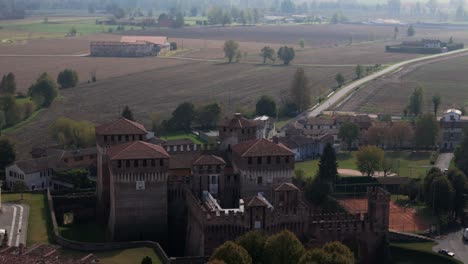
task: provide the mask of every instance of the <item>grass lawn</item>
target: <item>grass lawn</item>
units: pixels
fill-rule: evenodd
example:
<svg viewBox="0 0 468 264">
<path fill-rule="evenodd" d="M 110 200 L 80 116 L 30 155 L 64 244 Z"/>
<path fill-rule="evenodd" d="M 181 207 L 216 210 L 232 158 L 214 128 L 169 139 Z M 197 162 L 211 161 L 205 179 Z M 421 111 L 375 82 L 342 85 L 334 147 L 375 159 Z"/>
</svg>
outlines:
<svg viewBox="0 0 468 264">
<path fill-rule="evenodd" d="M 144 248 L 138 248 L 122 250 L 93 253 L 100 259 L 100 263 L 107 264 L 121 264 L 136 263 L 140 263 L 145 256 L 149 256 L 152 260 L 152 264 L 157 264 L 161 263 L 161 262 L 155 252 L 152 248 L 142 247 Z"/>
<path fill-rule="evenodd" d="M 435 264 L 451 264 L 462 263 L 456 260 L 436 253 L 432 251 L 432 247 L 436 244 L 431 242 L 427 242 L 423 243 L 399 243 L 391 244 L 391 255 L 393 260 L 392 263 L 397 264 L 424 264 L 428 263 Z"/>
<path fill-rule="evenodd" d="M 21 194 L 2 194 L 2 202 L 14 202 L 28 204 L 30 208 L 29 215 L 28 223 L 27 245 L 30 246 L 34 244 L 41 243 L 50 243 L 51 236 L 49 236 L 49 233 L 52 229 L 52 225 L 51 220 L 49 216 L 48 207 L 45 194 L 37 194 L 25 193 L 21 201 Z"/>
<path fill-rule="evenodd" d="M 291 119 L 289 118 L 281 118 L 276 122 L 275 127 L 276 125 L 276 129 L 280 129 L 284 127 L 290 120 L 291 122 Z"/>
<path fill-rule="evenodd" d="M 179 133 L 174 133 L 165 135 L 161 135 L 160 138 L 166 140 L 171 140 L 186 139 L 190 139 L 193 143 L 198 144 L 203 144 L 207 143 L 203 141 L 195 135 L 190 133 L 185 133 L 181 132 Z"/>
<path fill-rule="evenodd" d="M 101 226 L 96 223 L 92 222 L 86 223 L 80 223 L 74 224 L 67 226 L 60 226 L 59 229 L 60 234 L 65 238 L 72 240 L 83 242 L 97 243 L 102 242 L 106 242 L 106 226 Z"/>
<path fill-rule="evenodd" d="M 388 158 L 395 160 L 396 164 L 395 166 L 399 167 L 400 176 L 405 176 L 415 178 L 425 174 L 430 168 L 430 152 L 421 152 L 399 151 L 390 151 L 385 154 Z M 357 170 L 355 152 L 341 152 L 337 154 L 338 168 L 345 169 L 350 169 Z M 296 163 L 296 169 L 304 170 L 307 176 L 313 177 L 317 174 L 319 159 L 315 160 L 312 160 Z"/>
</svg>

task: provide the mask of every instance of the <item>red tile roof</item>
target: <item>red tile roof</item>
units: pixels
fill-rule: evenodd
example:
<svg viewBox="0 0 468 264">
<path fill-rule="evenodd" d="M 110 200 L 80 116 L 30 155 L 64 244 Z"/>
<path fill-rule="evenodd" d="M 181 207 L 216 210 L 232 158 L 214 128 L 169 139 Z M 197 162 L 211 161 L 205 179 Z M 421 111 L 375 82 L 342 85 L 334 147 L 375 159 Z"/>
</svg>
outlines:
<svg viewBox="0 0 468 264">
<path fill-rule="evenodd" d="M 225 165 L 226 163 L 223 158 L 213 155 L 202 155 L 192 164 L 195 165 Z"/>
<path fill-rule="evenodd" d="M 136 122 L 135 122 L 122 117 L 110 123 L 105 124 L 95 127 L 96 134 L 101 135 L 134 135 L 132 134 L 141 135 L 145 135 L 148 133 L 144 126 Z"/>
<path fill-rule="evenodd" d="M 238 128 L 248 128 L 257 127 L 257 124 L 253 121 L 245 118 L 240 115 L 235 115 L 233 118 L 229 119 L 230 118 L 225 118 L 220 124 L 221 127 Z"/>
<path fill-rule="evenodd" d="M 122 144 L 109 148 L 108 152 L 107 152 L 111 160 L 116 160 L 139 159 L 151 159 L 170 158 L 170 156 L 163 147 L 149 143 L 141 141 L 133 141 L 135 142 L 130 142 Z"/>
<path fill-rule="evenodd" d="M 281 143 L 277 144 L 269 140 L 263 138 L 261 139 L 256 139 L 247 141 L 237 144 L 233 146 L 232 151 L 243 157 L 264 156 L 291 156 L 296 155 L 292 151 Z"/>
</svg>

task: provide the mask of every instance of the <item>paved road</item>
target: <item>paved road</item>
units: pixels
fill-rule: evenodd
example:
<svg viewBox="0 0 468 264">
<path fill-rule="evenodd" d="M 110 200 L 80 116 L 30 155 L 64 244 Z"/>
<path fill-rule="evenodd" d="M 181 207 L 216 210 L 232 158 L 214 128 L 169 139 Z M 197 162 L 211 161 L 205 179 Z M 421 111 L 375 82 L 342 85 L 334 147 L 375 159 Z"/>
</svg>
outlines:
<svg viewBox="0 0 468 264">
<path fill-rule="evenodd" d="M 377 78 L 401 69 L 401 67 L 412 63 L 433 59 L 446 56 L 452 56 L 458 54 L 468 52 L 468 48 L 456 51 L 445 53 L 422 57 L 401 62 L 390 66 L 382 70 L 351 83 L 343 87 L 331 96 L 324 102 L 320 105 L 316 107 L 309 110 L 306 114 L 309 117 L 314 117 L 320 114 L 321 112 L 326 110 L 333 105 L 337 103 L 341 100 L 348 94 L 352 91 L 366 83 Z"/>
<path fill-rule="evenodd" d="M 27 233 L 29 213 L 29 206 L 24 204 L 15 204 L 3 203 L 3 210 L 0 214 L 0 229 L 6 229 L 8 236 L 8 246 L 17 246 L 21 243 L 26 244 Z"/>
<path fill-rule="evenodd" d="M 462 239 L 462 228 L 459 229 L 437 239 L 436 240 L 439 244 L 433 247 L 433 249 L 436 253 L 440 249 L 446 249 L 455 253 L 455 258 L 456 258 L 464 263 L 468 264 L 468 243 Z"/>
<path fill-rule="evenodd" d="M 451 161 L 454 156 L 454 153 L 440 153 L 436 161 L 435 166 L 439 168 L 443 171 L 449 168 L 450 164 Z"/>
</svg>

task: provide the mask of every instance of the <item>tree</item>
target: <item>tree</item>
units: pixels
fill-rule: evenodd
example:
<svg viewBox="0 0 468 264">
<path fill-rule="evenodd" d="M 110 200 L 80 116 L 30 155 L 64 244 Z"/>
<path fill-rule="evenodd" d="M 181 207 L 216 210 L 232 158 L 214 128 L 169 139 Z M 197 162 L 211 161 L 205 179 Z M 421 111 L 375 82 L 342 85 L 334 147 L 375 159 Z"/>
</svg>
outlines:
<svg viewBox="0 0 468 264">
<path fill-rule="evenodd" d="M 344 84 L 345 80 L 344 76 L 340 73 L 337 73 L 335 77 L 335 79 L 339 87 L 340 87 Z"/>
<path fill-rule="evenodd" d="M 385 157 L 382 160 L 381 164 L 381 168 L 384 175 L 382 176 L 386 177 L 389 173 L 394 172 L 395 172 L 395 160 Z"/>
<path fill-rule="evenodd" d="M 231 63 L 234 57 L 239 51 L 239 43 L 233 40 L 229 40 L 225 42 L 224 46 L 223 50 L 224 48 L 225 57 L 228 58 L 228 62 Z"/>
<path fill-rule="evenodd" d="M 287 230 L 283 230 L 283 231 L 274 235 L 270 236 L 267 240 L 265 244 L 264 255 L 264 263 L 275 264 L 297 264 L 302 255 L 303 255 L 304 249 L 303 245 L 293 233 Z"/>
<path fill-rule="evenodd" d="M 355 264 L 354 254 L 348 247 L 343 244 L 339 242 L 331 242 L 326 244 L 321 248 L 314 248 L 307 251 L 300 259 L 299 264 L 308 264 L 315 263 L 320 264 L 324 263 L 329 264 Z"/>
<path fill-rule="evenodd" d="M 0 137 L 2 134 L 2 129 L 5 127 L 6 123 L 6 119 L 5 112 L 2 110 L 0 110 Z"/>
<path fill-rule="evenodd" d="M 252 259 L 252 264 L 258 264 L 262 263 L 264 252 L 264 248 L 267 238 L 266 234 L 263 231 L 257 230 L 251 231 L 243 235 L 236 239 L 236 243 L 246 249 Z"/>
<path fill-rule="evenodd" d="M 360 148 L 356 154 L 356 164 L 360 172 L 368 176 L 373 176 L 375 172 L 379 170 L 381 166 L 384 156 L 384 151 L 380 148 L 376 146 L 366 146 Z"/>
<path fill-rule="evenodd" d="M 464 134 L 463 139 L 460 145 L 456 147 L 454 154 L 454 160 L 456 167 L 462 171 L 466 175 L 468 175 L 468 131 L 465 131 Z"/>
<path fill-rule="evenodd" d="M 437 10 L 437 6 L 438 6 L 437 0 L 428 0 L 426 4 L 426 6 L 427 6 L 429 10 L 431 15 L 435 15 Z"/>
<path fill-rule="evenodd" d="M 461 21 L 463 21 L 465 18 L 465 9 L 463 5 L 464 4 L 459 4 L 456 11 L 456 20 Z"/>
<path fill-rule="evenodd" d="M 296 8 L 294 2 L 293 2 L 290 0 L 283 0 L 281 3 L 281 11 L 284 13 L 294 13 Z"/>
<path fill-rule="evenodd" d="M 131 110 L 128 105 L 126 105 L 123 110 L 121 114 L 121 116 L 129 120 L 134 121 L 135 121 L 133 114 Z"/>
<path fill-rule="evenodd" d="M 196 17 L 198 14 L 198 8 L 194 6 L 193 6 L 190 11 L 192 17 Z"/>
<path fill-rule="evenodd" d="M 304 71 L 302 68 L 298 68 L 295 73 L 293 83 L 291 87 L 291 94 L 292 102 L 296 105 L 298 112 L 302 112 L 310 108 L 311 104 L 311 93 L 309 84 Z"/>
<path fill-rule="evenodd" d="M 362 65 L 357 65 L 355 69 L 355 70 L 356 79 L 359 79 L 363 77 L 364 73 L 364 69 Z"/>
<path fill-rule="evenodd" d="M 416 122 L 415 135 L 415 143 L 417 148 L 430 147 L 435 146 L 437 139 L 439 131 L 439 125 L 434 115 L 429 113 L 428 113 L 419 117 Z"/>
<path fill-rule="evenodd" d="M 223 14 L 222 21 L 222 25 L 225 26 L 226 24 L 230 24 L 232 23 L 231 16 L 228 12 L 226 12 Z"/>
<path fill-rule="evenodd" d="M 393 39 L 396 40 L 399 32 L 399 29 L 396 25 L 394 28 L 394 34 Z"/>
<path fill-rule="evenodd" d="M 7 94 L 14 94 L 16 90 L 16 84 L 15 75 L 11 72 L 6 75 L 4 75 L 0 83 L 0 94 L 4 93 Z"/>
<path fill-rule="evenodd" d="M 214 250 L 214 251 L 210 258 L 210 261 L 214 261 L 215 259 L 223 261 L 227 264 L 251 264 L 252 260 L 248 253 L 246 249 L 231 241 L 228 241 L 223 244 Z"/>
<path fill-rule="evenodd" d="M 246 17 L 244 12 L 245 11 L 241 10 L 239 16 L 239 20 L 241 24 L 242 22 L 242 25 L 246 25 L 247 23 Z"/>
<path fill-rule="evenodd" d="M 27 185 L 22 181 L 20 180 L 18 180 L 14 182 L 12 188 L 13 192 L 17 192 L 20 193 L 21 197 L 21 200 L 23 200 L 23 195 L 24 191 L 27 191 L 28 189 Z"/>
<path fill-rule="evenodd" d="M 458 169 L 449 169 L 447 173 L 447 176 L 451 183 L 454 189 L 453 209 L 457 217 L 462 216 L 466 201 L 465 198 L 465 193 L 467 192 L 468 188 L 468 180 L 466 176 L 463 172 Z"/>
<path fill-rule="evenodd" d="M 70 28 L 70 29 L 68 33 L 68 36 L 76 36 L 77 34 L 77 29 L 74 27 Z"/>
<path fill-rule="evenodd" d="M 429 206 L 434 210 L 436 214 L 441 214 L 446 213 L 451 211 L 453 207 L 453 201 L 455 193 L 452 185 L 447 176 L 443 175 L 442 176 L 436 177 L 433 181 L 430 188 L 429 196 L 427 200 Z"/>
<path fill-rule="evenodd" d="M 407 30 L 407 36 L 410 37 L 414 36 L 416 34 L 415 27 L 414 29 L 413 25 L 410 25 Z"/>
<path fill-rule="evenodd" d="M 218 24 L 222 24 L 224 15 L 223 11 L 219 6 L 215 6 L 208 12 L 207 16 L 209 24 L 214 25 Z"/>
<path fill-rule="evenodd" d="M 95 128 L 93 124 L 87 121 L 78 121 L 71 119 L 60 117 L 49 127 L 49 132 L 51 136 L 56 142 L 64 147 L 68 147 L 81 148 L 90 147 L 95 145 Z"/>
<path fill-rule="evenodd" d="M 189 102 L 185 102 L 181 104 L 172 112 L 172 117 L 169 122 L 170 126 L 170 129 L 176 130 L 182 130 L 186 131 L 190 130 L 193 121 L 195 117 L 195 108 L 193 104 Z"/>
<path fill-rule="evenodd" d="M 420 115 L 422 113 L 423 95 L 423 89 L 420 85 L 419 87 L 415 88 L 413 92 L 410 97 L 408 107 L 409 112 L 416 116 Z"/>
<path fill-rule="evenodd" d="M 441 98 L 439 94 L 437 94 L 432 97 L 433 108 L 434 110 L 434 116 L 437 116 L 438 109 L 440 105 L 441 101 Z"/>
<path fill-rule="evenodd" d="M 357 140 L 359 136 L 359 128 L 356 124 L 349 122 L 345 122 L 340 126 L 339 130 L 338 137 L 345 142 L 348 147 L 348 150 L 351 151 L 353 144 L 353 142 Z"/>
<path fill-rule="evenodd" d="M 304 39 L 300 39 L 299 42 L 299 46 L 303 49 L 305 46 L 305 40 Z"/>
<path fill-rule="evenodd" d="M 15 148 L 13 143 L 7 138 L 5 137 L 1 137 L 0 140 L 0 170 L 4 170 L 6 166 L 7 166 L 14 162 L 16 158 Z"/>
<path fill-rule="evenodd" d="M 404 143 L 412 138 L 413 134 L 413 130 L 410 124 L 406 122 L 394 122 L 388 131 L 390 139 L 391 142 L 394 147 L 402 148 Z"/>
<path fill-rule="evenodd" d="M 221 113 L 221 108 L 218 103 L 213 103 L 201 107 L 196 110 L 195 117 L 198 124 L 203 128 L 212 128 L 216 127 L 217 123 L 219 120 Z"/>
<path fill-rule="evenodd" d="M 275 100 L 271 97 L 267 96 L 263 95 L 265 96 L 260 97 L 256 104 L 256 115 L 266 115 L 272 117 L 276 117 L 277 112 Z"/>
<path fill-rule="evenodd" d="M 4 115 L 4 126 L 9 127 L 10 127 L 21 121 L 21 115 L 20 106 L 17 102 L 16 97 L 11 94 L 6 94 L 8 95 L 1 96 L 0 99 L 0 110 L 3 111 Z"/>
<path fill-rule="evenodd" d="M 150 258 L 152 257 L 146 256 L 142 259 L 141 264 L 152 264 L 152 259 Z"/>
<path fill-rule="evenodd" d="M 174 20 L 173 26 L 176 28 L 180 28 L 184 26 L 185 24 L 184 15 L 180 12 L 179 11 L 176 15 L 175 22 Z"/>
<path fill-rule="evenodd" d="M 280 48 L 277 53 L 278 58 L 283 61 L 284 65 L 289 65 L 290 62 L 294 59 L 295 55 L 295 53 L 294 48 L 286 46 L 284 46 Z"/>
<path fill-rule="evenodd" d="M 335 150 L 332 145 L 333 144 L 327 143 L 320 158 L 319 165 L 319 169 L 317 173 L 317 179 L 322 182 L 330 185 L 335 182 L 336 179 L 338 175 L 338 170 L 337 172 L 338 165 Z"/>
<path fill-rule="evenodd" d="M 29 89 L 28 93 L 30 97 L 32 97 L 34 101 L 38 107 L 49 107 L 58 94 L 57 86 L 53 79 L 46 73 L 42 73 L 36 81 L 36 83 L 32 85 Z"/>
<path fill-rule="evenodd" d="M 272 48 L 268 46 L 262 47 L 260 55 L 263 57 L 263 63 L 265 64 L 267 59 L 268 59 L 274 62 L 275 60 L 275 56 L 274 58 L 275 52 L 276 51 Z"/>
<path fill-rule="evenodd" d="M 62 89 L 74 87 L 76 86 L 79 80 L 78 79 L 78 75 L 76 71 L 69 69 L 65 69 L 65 70 L 61 72 L 58 74 L 57 83 L 60 84 L 60 85 Z"/>
</svg>

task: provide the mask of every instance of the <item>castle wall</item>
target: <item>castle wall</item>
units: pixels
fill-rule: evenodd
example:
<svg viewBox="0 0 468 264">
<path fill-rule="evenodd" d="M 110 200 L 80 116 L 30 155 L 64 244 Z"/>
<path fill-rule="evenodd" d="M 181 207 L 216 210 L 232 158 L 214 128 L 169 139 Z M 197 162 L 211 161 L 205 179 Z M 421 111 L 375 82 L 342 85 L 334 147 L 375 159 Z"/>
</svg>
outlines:
<svg viewBox="0 0 468 264">
<path fill-rule="evenodd" d="M 167 159 L 163 167 L 149 169 L 147 168 L 119 169 L 113 166 L 111 178 L 111 213 L 109 219 L 109 229 L 113 240 L 121 241 L 126 240 L 148 240 L 157 241 L 163 244 L 167 242 L 168 224 L 168 208 L 167 181 L 168 177 L 167 166 Z"/>
</svg>

